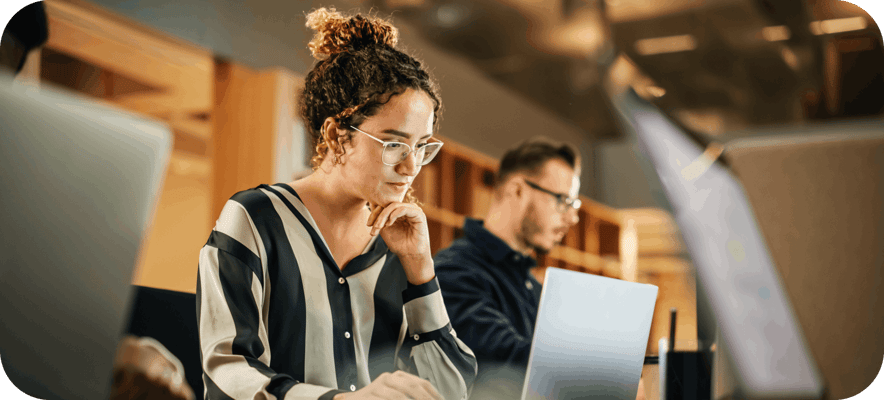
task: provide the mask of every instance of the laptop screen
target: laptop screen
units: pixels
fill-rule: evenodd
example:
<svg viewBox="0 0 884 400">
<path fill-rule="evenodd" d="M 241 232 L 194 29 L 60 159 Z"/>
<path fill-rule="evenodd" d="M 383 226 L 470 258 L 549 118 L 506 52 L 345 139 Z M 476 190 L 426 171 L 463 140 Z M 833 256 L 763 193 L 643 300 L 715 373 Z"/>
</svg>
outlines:
<svg viewBox="0 0 884 400">
<path fill-rule="evenodd" d="M 656 286 L 631 282 L 556 268 L 548 268 L 544 281 L 522 399 L 580 399 L 584 398 L 635 399 L 642 370 L 658 290 Z"/>
</svg>

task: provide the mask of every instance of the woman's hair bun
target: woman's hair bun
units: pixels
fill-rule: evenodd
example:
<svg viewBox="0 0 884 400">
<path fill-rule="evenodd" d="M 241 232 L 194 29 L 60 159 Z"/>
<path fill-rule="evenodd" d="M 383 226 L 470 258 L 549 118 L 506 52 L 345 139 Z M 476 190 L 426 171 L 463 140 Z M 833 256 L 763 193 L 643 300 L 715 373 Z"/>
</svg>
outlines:
<svg viewBox="0 0 884 400">
<path fill-rule="evenodd" d="M 350 17 L 344 16 L 333 8 L 320 8 L 307 15 L 306 26 L 317 31 L 313 39 L 308 45 L 314 57 L 321 60 L 333 54 L 349 51 L 355 51 L 368 46 L 375 46 L 383 44 L 394 48 L 398 41 L 398 30 L 389 22 L 379 18 L 370 16 L 366 17 L 360 14 Z"/>
</svg>

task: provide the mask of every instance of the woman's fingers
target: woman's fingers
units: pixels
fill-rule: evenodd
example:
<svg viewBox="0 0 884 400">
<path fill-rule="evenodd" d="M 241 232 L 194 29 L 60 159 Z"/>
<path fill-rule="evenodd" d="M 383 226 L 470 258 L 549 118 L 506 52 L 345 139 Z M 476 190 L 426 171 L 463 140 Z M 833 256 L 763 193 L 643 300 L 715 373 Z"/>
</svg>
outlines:
<svg viewBox="0 0 884 400">
<path fill-rule="evenodd" d="M 417 213 L 410 207 L 404 206 L 396 209 L 391 212 L 387 218 L 387 220 L 383 227 L 387 227 L 392 226 L 399 218 L 406 217 L 411 218 L 417 216 Z"/>
<path fill-rule="evenodd" d="M 408 207 L 408 205 L 401 203 L 392 203 L 386 206 L 374 222 L 373 227 L 371 231 L 372 235 L 376 235 L 380 230 L 389 225 L 390 220 L 390 216 L 398 211 Z"/>
<path fill-rule="evenodd" d="M 387 207 L 383 207 L 376 205 L 372 205 L 371 210 L 371 212 L 367 222 L 367 226 L 373 226 L 381 213 Z"/>
<path fill-rule="evenodd" d="M 432 386 L 428 381 L 402 371 L 397 371 L 391 375 L 387 383 L 398 391 L 405 394 L 410 398 L 417 400 L 444 400 Z"/>
</svg>

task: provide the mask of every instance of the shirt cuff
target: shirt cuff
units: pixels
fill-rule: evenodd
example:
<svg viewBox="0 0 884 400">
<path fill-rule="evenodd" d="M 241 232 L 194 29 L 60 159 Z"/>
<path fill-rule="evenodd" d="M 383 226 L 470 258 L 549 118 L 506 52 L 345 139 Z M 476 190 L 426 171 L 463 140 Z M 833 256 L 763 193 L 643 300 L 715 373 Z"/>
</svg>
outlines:
<svg viewBox="0 0 884 400">
<path fill-rule="evenodd" d="M 437 278 L 434 277 L 431 281 L 421 285 L 413 285 L 409 284 L 405 291 L 403 291 L 403 300 L 405 313 L 408 326 L 409 335 L 431 332 L 443 328 L 449 324 L 449 319 Z"/>
<path fill-rule="evenodd" d="M 283 398 L 287 400 L 314 399 L 321 400 L 332 400 L 335 395 L 341 393 L 349 393 L 348 391 L 326 387 L 305 383 L 298 383 L 290 388 Z"/>
<path fill-rule="evenodd" d="M 316 400 L 333 400 L 334 396 L 338 394 L 344 393 L 348 393 L 349 392 L 342 390 L 334 389 L 325 393 Z"/>
</svg>

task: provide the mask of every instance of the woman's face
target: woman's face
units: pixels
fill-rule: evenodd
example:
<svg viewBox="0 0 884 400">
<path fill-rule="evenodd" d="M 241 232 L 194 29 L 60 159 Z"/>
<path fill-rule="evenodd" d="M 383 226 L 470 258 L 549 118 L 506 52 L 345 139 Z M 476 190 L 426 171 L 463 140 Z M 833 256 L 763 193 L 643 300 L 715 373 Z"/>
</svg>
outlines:
<svg viewBox="0 0 884 400">
<path fill-rule="evenodd" d="M 345 155 L 340 159 L 343 163 L 341 172 L 345 180 L 346 189 L 354 195 L 371 203 L 384 206 L 392 202 L 401 202 L 421 167 L 413 152 L 396 166 L 385 165 L 382 160 L 384 148 L 382 144 L 363 133 L 353 130 L 350 141 L 345 145 Z M 383 141 L 406 143 L 413 149 L 419 144 L 426 143 L 433 134 L 433 103 L 430 97 L 422 91 L 408 89 L 401 94 L 393 96 L 380 110 L 376 115 L 369 117 L 361 124 L 357 128 Z M 345 130 L 350 127 L 340 127 Z"/>
</svg>

